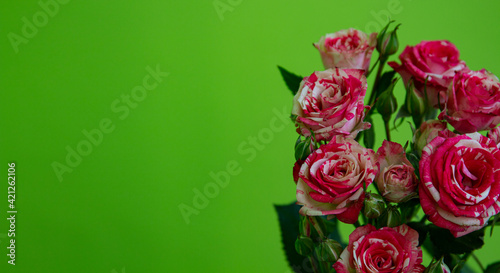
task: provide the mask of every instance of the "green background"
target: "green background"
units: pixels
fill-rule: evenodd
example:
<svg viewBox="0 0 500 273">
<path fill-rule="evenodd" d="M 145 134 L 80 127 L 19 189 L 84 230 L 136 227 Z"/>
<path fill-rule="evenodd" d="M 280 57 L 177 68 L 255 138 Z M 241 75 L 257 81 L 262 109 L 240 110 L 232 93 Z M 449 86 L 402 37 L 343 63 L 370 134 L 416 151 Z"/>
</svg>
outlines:
<svg viewBox="0 0 500 273">
<path fill-rule="evenodd" d="M 6 181 L 7 162 L 16 161 L 17 187 L 16 266 L 7 265 L 6 252 L 7 182 L 0 183 L 0 263 L 0 272 L 128 272 L 289 272 L 281 246 L 279 228 L 273 205 L 289 203 L 295 199 L 295 188 L 292 179 L 293 147 L 296 136 L 292 123 L 283 123 L 274 112 L 291 111 L 292 97 L 282 81 L 276 66 L 280 65 L 303 76 L 323 68 L 318 54 L 311 44 L 324 34 L 351 27 L 371 31 L 381 27 L 387 12 L 402 25 L 398 34 L 402 45 L 413 45 L 422 40 L 448 39 L 457 45 L 463 58 L 473 70 L 486 68 L 499 75 L 500 63 L 498 30 L 500 5 L 492 2 L 478 4 L 467 1 L 309 1 L 219 0 L 228 9 L 219 16 L 213 1 L 72 1 L 59 5 L 59 10 L 40 23 L 36 34 L 19 45 L 17 54 L 9 39 L 10 32 L 22 36 L 23 16 L 33 23 L 33 16 L 43 10 L 37 1 L 2 1 L 0 5 L 0 116 L 1 128 L 0 139 L 1 173 Z M 102 141 L 59 181 L 52 166 L 55 161 L 66 165 L 67 145 L 73 149 L 86 138 L 82 132 L 98 128 L 101 120 L 110 119 L 114 130 L 103 135 Z M 148 73 L 146 67 L 158 66 L 169 75 L 140 102 L 126 116 L 110 106 L 118 99 L 122 108 L 121 95 L 130 95 Z M 193 206 L 194 190 L 202 190 L 213 182 L 209 172 L 225 171 L 228 165 L 233 172 L 228 183 L 186 222 L 180 211 L 179 204 Z M 478 254 L 486 265 L 494 260 L 498 255 L 500 238 L 497 234 Z M 411 136 L 406 125 L 396 133 L 396 140 L 404 143 Z M 381 143 L 382 129 L 379 125 L 377 143 Z M 258 142 L 255 147 L 249 142 L 256 137 Z M 398 91 L 400 100 L 403 92 L 400 84 Z"/>
</svg>

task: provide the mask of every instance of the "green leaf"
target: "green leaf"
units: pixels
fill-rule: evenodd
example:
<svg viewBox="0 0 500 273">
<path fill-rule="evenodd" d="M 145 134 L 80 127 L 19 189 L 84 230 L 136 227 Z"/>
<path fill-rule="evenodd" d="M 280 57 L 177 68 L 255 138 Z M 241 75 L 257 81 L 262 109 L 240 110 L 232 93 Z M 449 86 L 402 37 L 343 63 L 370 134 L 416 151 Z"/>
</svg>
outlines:
<svg viewBox="0 0 500 273">
<path fill-rule="evenodd" d="M 500 262 L 496 262 L 494 263 L 489 265 L 484 272 L 485 273 L 500 273 Z"/>
<path fill-rule="evenodd" d="M 303 79 L 303 77 L 299 76 L 288 71 L 279 65 L 278 68 L 288 88 L 292 93 L 294 95 L 296 94 L 300 86 L 300 84 Z"/>
<path fill-rule="evenodd" d="M 484 245 L 484 237 L 485 229 L 478 230 L 458 238 L 454 237 L 449 230 L 433 226 L 432 225 L 429 231 L 430 238 L 432 242 L 441 253 L 446 253 L 461 254 L 473 251 L 480 248 Z"/>
<path fill-rule="evenodd" d="M 310 268 L 310 262 L 304 262 L 306 258 L 297 253 L 295 246 L 295 242 L 299 233 L 299 226 L 300 217 L 298 212 L 301 207 L 294 202 L 288 205 L 274 205 L 277 213 L 281 231 L 284 251 L 289 264 L 296 272 L 305 272 L 306 268 Z"/>
</svg>

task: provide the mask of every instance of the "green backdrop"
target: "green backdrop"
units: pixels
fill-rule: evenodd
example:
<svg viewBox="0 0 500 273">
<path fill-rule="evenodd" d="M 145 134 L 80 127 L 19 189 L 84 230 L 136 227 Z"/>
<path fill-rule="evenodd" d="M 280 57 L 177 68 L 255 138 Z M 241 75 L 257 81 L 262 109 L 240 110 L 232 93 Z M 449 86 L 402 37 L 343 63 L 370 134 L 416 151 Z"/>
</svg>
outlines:
<svg viewBox="0 0 500 273">
<path fill-rule="evenodd" d="M 296 136 L 293 125 L 286 119 L 291 109 L 292 97 L 282 81 L 276 66 L 280 65 L 302 76 L 323 68 L 319 56 L 311 44 L 327 33 L 353 26 L 367 32 L 380 29 L 388 14 L 402 24 L 398 34 L 402 45 L 415 44 L 422 40 L 448 39 L 457 45 L 463 58 L 472 69 L 486 68 L 500 76 L 499 4 L 464 1 L 413 1 L 409 0 L 363 1 L 318 0 L 309 2 L 285 0 L 133 1 L 22 0 L 0 2 L 0 125 L 0 148 L 2 181 L 0 190 L 0 272 L 98 272 L 109 273 L 160 272 L 289 272 L 281 246 L 279 228 L 273 205 L 289 203 L 295 199 L 295 188 L 292 180 L 293 146 Z M 16 162 L 16 266 L 7 264 L 7 162 Z M 499 234 L 478 252 L 485 265 L 498 257 Z M 396 141 L 405 142 L 409 137 L 409 129 L 404 126 L 396 134 Z M 382 129 L 379 125 L 377 143 L 381 143 Z"/>
</svg>

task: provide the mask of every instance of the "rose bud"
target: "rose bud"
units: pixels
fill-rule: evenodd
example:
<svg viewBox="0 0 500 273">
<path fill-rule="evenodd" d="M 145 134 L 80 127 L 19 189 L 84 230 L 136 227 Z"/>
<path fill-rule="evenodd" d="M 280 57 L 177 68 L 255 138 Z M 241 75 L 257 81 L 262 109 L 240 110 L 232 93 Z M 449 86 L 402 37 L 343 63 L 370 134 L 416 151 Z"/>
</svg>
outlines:
<svg viewBox="0 0 500 273">
<path fill-rule="evenodd" d="M 380 170 L 375 179 L 377 187 L 384 198 L 391 202 L 399 203 L 408 196 L 416 191 L 418 183 L 414 168 L 407 158 L 402 146 L 397 143 L 384 140 L 381 147 L 377 150 L 376 158 Z"/>
<path fill-rule="evenodd" d="M 480 71 L 470 71 L 456 74 L 452 83 L 448 89 L 448 99 L 444 109 L 439 116 L 440 119 L 444 119 L 449 123 L 460 133 L 470 133 L 493 128 L 500 123 L 500 82 L 496 76 L 483 69 Z"/>
<path fill-rule="evenodd" d="M 364 203 L 364 214 L 366 217 L 371 219 L 380 217 L 384 211 L 385 209 L 385 202 L 383 198 L 380 195 L 372 193 L 367 193 L 366 196 Z"/>
<path fill-rule="evenodd" d="M 500 212 L 500 151 L 492 140 L 477 133 L 476 134 L 460 135 L 445 138 L 440 136 L 435 137 L 423 150 L 419 168 L 421 177 L 419 192 L 420 202 L 423 210 L 431 222 L 438 226 L 449 230 L 456 238 L 480 229 L 487 225 L 490 218 Z"/>
<path fill-rule="evenodd" d="M 308 135 L 303 141 L 301 136 L 299 136 L 296 142 L 295 147 L 295 159 L 298 161 L 302 161 L 306 159 L 314 150 L 314 143 L 312 140 L 313 135 Z"/>
<path fill-rule="evenodd" d="M 325 71 L 315 72 L 308 77 L 304 78 L 297 93 L 294 98 L 292 113 L 297 116 L 296 120 L 297 132 L 304 136 L 309 136 L 313 133 L 317 141 L 330 139 L 335 135 L 343 135 L 355 138 L 358 132 L 370 128 L 371 125 L 363 120 L 365 116 L 365 109 L 370 108 L 364 105 L 364 99 L 367 87 L 367 82 L 362 70 L 345 69 L 330 69 Z"/>
<path fill-rule="evenodd" d="M 374 160 L 375 155 L 373 150 L 364 148 L 358 143 L 354 139 L 336 136 L 327 144 L 321 146 L 310 155 L 300 169 L 296 193 L 297 203 L 304 206 L 299 210 L 302 215 L 316 216 L 329 215 L 329 218 L 337 217 L 342 222 L 352 224 L 356 222 L 363 205 L 365 195 L 364 186 L 368 187 L 373 181 L 378 170 L 377 165 Z"/>
<path fill-rule="evenodd" d="M 416 130 L 412 140 L 414 148 L 417 152 L 419 156 L 421 156 L 423 148 L 438 135 L 439 132 L 447 129 L 447 123 L 442 121 L 434 120 L 430 120 L 432 121 L 427 121 L 422 123 L 420 127 Z"/>
<path fill-rule="evenodd" d="M 395 71 L 401 75 L 406 87 L 412 77 L 413 78 L 415 89 L 418 93 L 419 97 L 423 98 L 427 97 L 428 102 L 431 107 L 438 108 L 446 103 L 446 90 L 452 81 L 456 71 L 467 69 L 465 63 L 459 59 L 459 51 L 450 41 L 423 41 L 415 46 L 407 46 L 399 57 L 401 65 L 395 62 L 388 63 Z"/>
<path fill-rule="evenodd" d="M 304 236 L 309 237 L 311 233 L 311 225 L 309 222 L 308 218 L 306 216 L 302 216 L 301 214 L 300 219 L 299 226 L 299 230 L 300 234 Z"/>
<path fill-rule="evenodd" d="M 389 205 L 382 215 L 379 222 L 380 226 L 394 227 L 402 224 L 402 219 L 401 214 L 397 207 L 392 205 Z"/>
<path fill-rule="evenodd" d="M 386 227 L 377 230 L 373 225 L 367 225 L 356 228 L 349 236 L 349 243 L 348 247 L 344 249 L 339 259 L 333 266 L 337 273 L 362 272 L 387 272 L 410 273 L 421 273 L 425 268 L 422 264 L 422 251 L 418 244 L 418 232 L 405 225 L 392 228 Z"/>
<path fill-rule="evenodd" d="M 326 240 L 322 242 L 317 246 L 315 247 L 315 251 L 316 255 L 320 261 L 324 261 L 333 263 L 337 261 L 341 254 L 343 250 L 342 246 L 336 241 L 331 239 L 326 239 Z"/>
<path fill-rule="evenodd" d="M 432 111 L 433 108 L 430 107 L 426 98 L 416 90 L 412 79 L 411 78 L 406 86 L 405 85 L 406 91 L 406 95 L 405 102 L 404 106 L 407 112 L 407 113 L 411 115 L 416 126 L 419 127 L 423 121 L 427 118 L 426 114 Z"/>
<path fill-rule="evenodd" d="M 396 98 L 393 93 L 394 87 L 397 80 L 394 80 L 385 91 L 380 94 L 377 99 L 376 105 L 375 106 L 377 110 L 382 117 L 385 123 L 388 123 L 393 113 L 396 112 L 398 107 Z"/>
<path fill-rule="evenodd" d="M 311 254 L 313 250 L 314 246 L 314 243 L 312 239 L 308 237 L 301 235 L 299 235 L 295 242 L 295 248 L 298 254 L 299 254 L 303 256 L 307 256 Z"/>
<path fill-rule="evenodd" d="M 393 31 L 387 32 L 387 29 L 390 23 L 378 34 L 377 39 L 377 50 L 380 54 L 382 56 L 385 58 L 396 53 L 399 47 L 399 42 L 397 37 L 397 33 L 396 33 L 399 26 L 398 24 Z"/>
<path fill-rule="evenodd" d="M 372 54 L 377 42 L 376 39 L 377 33 L 373 33 L 369 36 L 365 33 L 352 28 L 347 30 L 342 30 L 335 33 L 325 35 L 316 43 L 314 45 L 320 53 L 325 69 L 333 68 L 360 69 L 366 71 L 368 71 Z"/>
<path fill-rule="evenodd" d="M 426 269 L 424 272 L 425 273 L 449 273 L 451 272 L 447 265 L 444 263 L 444 259 L 442 257 L 441 259 L 437 261 L 433 261 Z"/>
</svg>

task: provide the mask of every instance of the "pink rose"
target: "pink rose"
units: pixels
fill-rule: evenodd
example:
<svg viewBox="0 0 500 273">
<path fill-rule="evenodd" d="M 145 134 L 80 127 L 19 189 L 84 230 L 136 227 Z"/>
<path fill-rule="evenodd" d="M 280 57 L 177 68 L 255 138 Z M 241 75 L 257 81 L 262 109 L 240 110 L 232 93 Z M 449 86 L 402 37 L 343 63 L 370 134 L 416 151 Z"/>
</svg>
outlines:
<svg viewBox="0 0 500 273">
<path fill-rule="evenodd" d="M 364 98 L 367 86 L 367 82 L 362 70 L 342 69 L 337 68 L 319 72 L 315 72 L 308 77 L 304 78 L 297 93 L 294 98 L 292 113 L 297 116 L 296 123 L 298 127 L 297 132 L 305 136 L 310 135 L 311 129 L 314 133 L 317 140 L 329 140 L 333 136 L 338 134 L 349 135 L 354 138 L 359 131 L 370 128 L 370 124 L 363 121 L 365 115 L 364 110 L 369 107 L 364 105 Z"/>
<path fill-rule="evenodd" d="M 424 271 L 425 267 L 421 265 L 422 261 L 422 252 L 420 247 L 418 247 L 418 232 L 405 225 L 398 226 L 393 228 L 385 227 L 378 230 L 373 226 L 368 224 L 357 228 L 350 234 L 348 247 L 343 251 L 338 261 L 333 266 L 337 273 L 347 273 L 356 272 L 369 273 L 382 272 L 405 273 L 419 273 Z"/>
<path fill-rule="evenodd" d="M 397 143 L 384 140 L 382 146 L 378 149 L 376 157 L 380 170 L 375 179 L 378 188 L 385 199 L 391 202 L 399 203 L 406 197 L 415 192 L 418 184 L 418 180 L 415 174 L 415 170 L 412 165 L 408 160 L 402 146 Z"/>
<path fill-rule="evenodd" d="M 456 238 L 480 229 L 487 223 L 490 217 L 500 212 L 500 151 L 491 140 L 479 134 L 468 134 L 445 138 L 437 135 L 423 150 L 420 165 L 421 183 L 419 189 L 420 202 L 425 213 L 429 216 L 429 220 L 437 226 L 448 229 Z"/>
<path fill-rule="evenodd" d="M 377 33 L 373 33 L 369 36 L 365 33 L 352 28 L 347 30 L 343 30 L 321 37 L 320 41 L 314 44 L 320 53 L 325 69 L 334 68 L 361 69 L 367 71 L 369 68 L 371 56 L 377 42 Z"/>
<path fill-rule="evenodd" d="M 500 82 L 496 76 L 483 69 L 480 71 L 470 71 L 456 74 L 448 90 L 448 99 L 444 109 L 439 116 L 440 119 L 444 119 L 454 127 L 457 132 L 464 133 L 471 133 L 492 128 L 500 123 Z"/>
<path fill-rule="evenodd" d="M 298 204 L 304 205 L 299 212 L 303 215 L 317 216 L 322 215 L 332 215 L 337 217 L 340 221 L 351 224 L 356 222 L 364 201 L 365 194 L 363 186 L 367 186 L 371 184 L 378 170 L 376 163 L 373 161 L 375 156 L 373 150 L 364 148 L 353 139 L 340 136 L 336 136 L 327 144 L 321 146 L 310 155 L 302 166 L 299 173 L 299 179 L 297 185 L 297 198 Z"/>
<path fill-rule="evenodd" d="M 459 60 L 459 51 L 450 41 L 423 41 L 415 46 L 407 46 L 399 57 L 401 61 L 401 66 L 395 62 L 387 63 L 401 75 L 406 86 L 412 77 L 418 97 L 424 98 L 424 93 L 426 78 L 428 77 L 426 89 L 427 96 L 429 103 L 432 107 L 439 108 L 439 104 L 444 105 L 446 101 L 446 91 L 452 80 L 456 71 L 467 69 L 465 62 Z"/>
<path fill-rule="evenodd" d="M 415 149 L 421 157 L 422 149 L 439 134 L 439 132 L 443 131 L 447 129 L 447 123 L 442 121 L 434 120 L 429 120 L 431 121 L 426 121 L 421 124 L 419 129 L 416 130 L 412 140 Z"/>
</svg>

